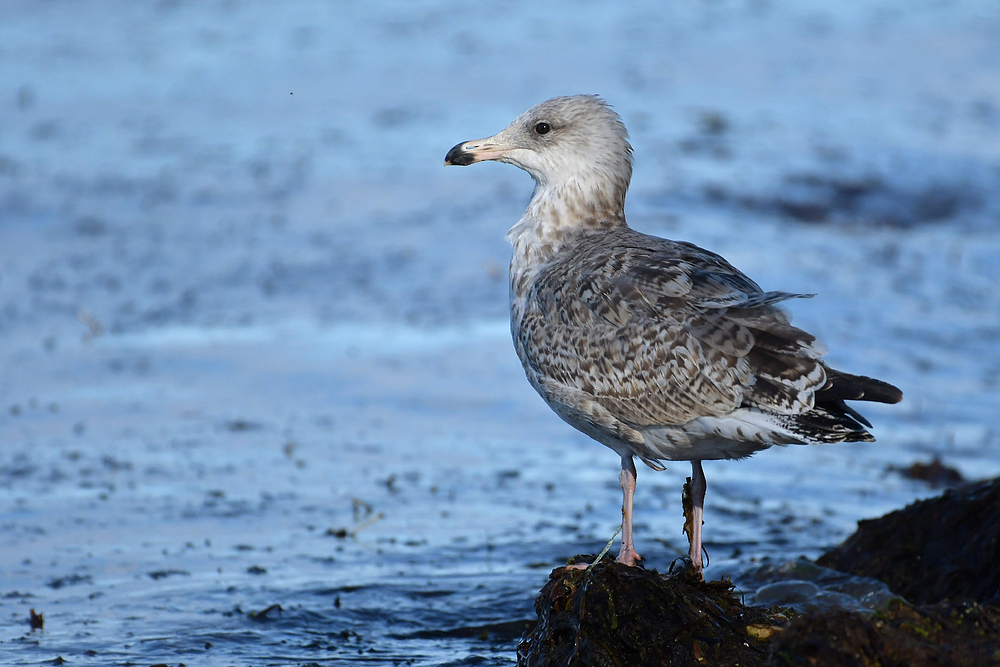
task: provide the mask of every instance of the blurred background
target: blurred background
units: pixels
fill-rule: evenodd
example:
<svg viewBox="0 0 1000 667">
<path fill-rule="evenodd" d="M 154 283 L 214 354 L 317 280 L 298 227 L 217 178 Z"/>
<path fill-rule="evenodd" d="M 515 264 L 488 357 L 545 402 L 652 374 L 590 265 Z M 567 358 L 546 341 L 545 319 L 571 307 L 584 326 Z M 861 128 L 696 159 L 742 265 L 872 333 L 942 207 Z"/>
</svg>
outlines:
<svg viewBox="0 0 1000 667">
<path fill-rule="evenodd" d="M 626 209 L 632 227 L 718 251 L 767 289 L 819 294 L 791 306 L 796 322 L 829 344 L 831 365 L 897 383 L 907 398 L 898 406 L 864 406 L 878 443 L 768 450 L 745 462 L 709 462 L 705 535 L 714 577 L 818 554 L 851 534 L 856 522 L 940 491 L 898 470 L 937 458 L 970 480 L 1000 475 L 1000 13 L 986 2 L 871 0 L 846 4 L 772 0 L 601 3 L 583 0 L 468 2 L 4 0 L 0 12 L 0 538 L 0 646 L 11 665 L 63 658 L 77 663 L 308 664 L 333 660 L 391 664 L 512 664 L 517 639 L 549 570 L 574 554 L 599 552 L 621 520 L 616 456 L 557 420 L 525 382 L 508 335 L 505 231 L 519 219 L 533 186 L 528 175 L 503 164 L 443 169 L 443 156 L 454 143 L 495 133 L 525 109 L 556 94 L 599 93 L 621 114 L 631 134 L 637 167 Z M 661 572 L 684 552 L 679 492 L 690 467 L 677 463 L 661 473 L 640 469 L 636 509 L 636 548 Z M 45 615 L 44 630 L 30 631 L 30 608 Z"/>
</svg>

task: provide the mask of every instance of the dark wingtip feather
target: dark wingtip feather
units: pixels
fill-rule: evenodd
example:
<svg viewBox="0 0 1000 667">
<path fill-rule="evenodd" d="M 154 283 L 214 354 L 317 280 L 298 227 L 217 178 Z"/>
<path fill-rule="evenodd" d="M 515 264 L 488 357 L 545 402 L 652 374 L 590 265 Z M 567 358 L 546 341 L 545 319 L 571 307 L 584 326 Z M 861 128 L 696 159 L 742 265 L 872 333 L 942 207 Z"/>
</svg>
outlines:
<svg viewBox="0 0 1000 667">
<path fill-rule="evenodd" d="M 902 392 L 896 387 L 888 383 L 865 376 L 853 375 L 827 368 L 827 385 L 815 394 L 817 411 L 823 412 L 825 416 L 834 415 L 845 421 L 849 420 L 857 424 L 855 431 L 850 433 L 844 440 L 861 441 L 874 441 L 873 437 L 860 426 L 872 427 L 871 423 L 857 411 L 846 404 L 846 400 L 858 400 L 888 403 L 898 403 L 902 398 Z"/>
<path fill-rule="evenodd" d="M 886 382 L 865 376 L 849 374 L 827 368 L 828 384 L 817 395 L 818 400 L 834 401 L 839 400 L 860 400 L 893 404 L 901 401 L 903 397 L 902 391 L 896 387 Z"/>
<path fill-rule="evenodd" d="M 872 428 L 872 424 L 861 414 L 849 406 L 842 400 L 833 402 L 834 405 L 845 413 L 849 415 L 860 423 L 869 428 Z"/>
<path fill-rule="evenodd" d="M 869 383 L 865 388 L 865 394 L 862 400 L 868 400 L 893 404 L 898 403 L 903 399 L 903 394 L 901 390 L 893 385 L 876 379 L 869 378 L 865 378 Z"/>
</svg>

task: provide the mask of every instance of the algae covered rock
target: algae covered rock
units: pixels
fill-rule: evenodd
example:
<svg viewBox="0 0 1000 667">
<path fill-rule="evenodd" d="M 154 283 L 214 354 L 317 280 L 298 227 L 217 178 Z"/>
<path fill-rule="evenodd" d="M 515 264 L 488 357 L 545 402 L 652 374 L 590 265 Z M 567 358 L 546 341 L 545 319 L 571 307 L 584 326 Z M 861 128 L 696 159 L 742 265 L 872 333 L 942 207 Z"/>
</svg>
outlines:
<svg viewBox="0 0 1000 667">
<path fill-rule="evenodd" d="M 698 575 L 688 571 L 671 576 L 638 567 L 626 567 L 608 558 L 589 569 L 556 568 L 536 600 L 537 626 L 518 648 L 518 664 L 527 667 L 586 665 L 662 666 L 667 665 L 765 665 L 769 654 L 768 643 L 788 620 L 780 611 L 744 607 L 729 581 L 704 582 Z"/>
<path fill-rule="evenodd" d="M 518 664 L 527 667 L 612 666 L 758 665 L 828 667 L 1000 666 L 1000 479 L 952 489 L 941 496 L 916 503 L 878 519 L 860 522 L 858 532 L 812 565 L 815 581 L 826 581 L 822 566 L 884 582 L 898 597 L 883 594 L 874 608 L 815 608 L 800 613 L 782 608 L 745 607 L 729 581 L 704 582 L 690 569 L 673 575 L 618 564 L 608 558 L 588 569 L 556 568 L 535 602 L 539 622 L 518 648 Z M 853 584 L 839 581 L 836 591 L 847 594 Z M 802 574 L 802 563 L 788 573 Z M 827 604 L 839 598 L 826 595 Z"/>
<path fill-rule="evenodd" d="M 873 613 L 837 609 L 796 614 L 791 609 L 745 607 L 728 581 L 703 582 L 689 571 L 674 575 L 617 564 L 607 559 L 589 570 L 556 568 L 536 600 L 537 625 L 518 647 L 518 664 L 524 667 L 618 666 L 643 667 L 714 665 L 722 666 L 829 667 L 959 667 L 1000 666 L 1000 608 L 967 601 L 912 606 L 897 597 Z"/>
<path fill-rule="evenodd" d="M 900 600 L 895 600 L 874 615 L 842 610 L 805 614 L 791 621 L 785 630 L 774 640 L 769 665 L 780 667 L 914 667 L 930 666 L 951 667 L 982 667 L 1000 665 L 1000 608 L 968 602 L 958 603 L 943 603 L 913 607 Z"/>
<path fill-rule="evenodd" d="M 932 603 L 951 598 L 963 598 L 1000 606 L 1000 480 L 990 480 L 949 490 L 940 496 L 917 502 L 877 519 L 859 522 L 858 531 L 843 543 L 817 560 L 818 564 L 845 572 L 878 579 L 886 583 L 892 591 L 915 603 Z"/>
</svg>

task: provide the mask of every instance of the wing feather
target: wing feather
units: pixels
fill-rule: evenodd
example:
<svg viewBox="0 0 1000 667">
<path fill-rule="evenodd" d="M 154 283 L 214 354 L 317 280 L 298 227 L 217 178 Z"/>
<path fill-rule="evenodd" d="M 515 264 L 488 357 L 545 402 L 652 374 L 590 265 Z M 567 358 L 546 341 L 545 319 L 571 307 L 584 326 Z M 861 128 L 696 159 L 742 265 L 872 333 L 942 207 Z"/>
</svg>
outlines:
<svg viewBox="0 0 1000 667">
<path fill-rule="evenodd" d="M 783 292 L 766 292 L 721 257 L 690 244 L 649 237 L 624 228 L 587 240 L 539 272 L 518 331 L 527 362 L 540 374 L 586 392 L 619 420 L 637 428 L 683 424 L 700 417 L 725 415 L 744 405 L 783 414 L 798 414 L 813 409 L 815 391 L 827 383 L 825 368 L 819 360 L 824 350 L 816 338 L 790 325 L 787 315 L 774 304 L 800 295 Z"/>
</svg>

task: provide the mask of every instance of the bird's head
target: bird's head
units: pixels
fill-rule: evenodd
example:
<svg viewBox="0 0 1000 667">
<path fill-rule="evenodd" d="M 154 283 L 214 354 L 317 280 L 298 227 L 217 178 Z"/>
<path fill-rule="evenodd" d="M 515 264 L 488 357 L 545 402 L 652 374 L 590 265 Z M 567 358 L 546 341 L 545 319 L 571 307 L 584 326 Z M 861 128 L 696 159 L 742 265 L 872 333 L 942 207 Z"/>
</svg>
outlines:
<svg viewBox="0 0 1000 667">
<path fill-rule="evenodd" d="M 632 171 L 632 151 L 625 126 L 618 115 L 598 96 L 578 95 L 550 99 L 528 110 L 497 134 L 487 138 L 463 142 L 453 147 L 445 158 L 445 165 L 469 165 L 481 161 L 492 160 L 512 164 L 528 172 L 541 187 L 556 186 L 577 181 L 598 181 L 590 184 L 599 187 L 605 182 L 624 196 Z"/>
</svg>

